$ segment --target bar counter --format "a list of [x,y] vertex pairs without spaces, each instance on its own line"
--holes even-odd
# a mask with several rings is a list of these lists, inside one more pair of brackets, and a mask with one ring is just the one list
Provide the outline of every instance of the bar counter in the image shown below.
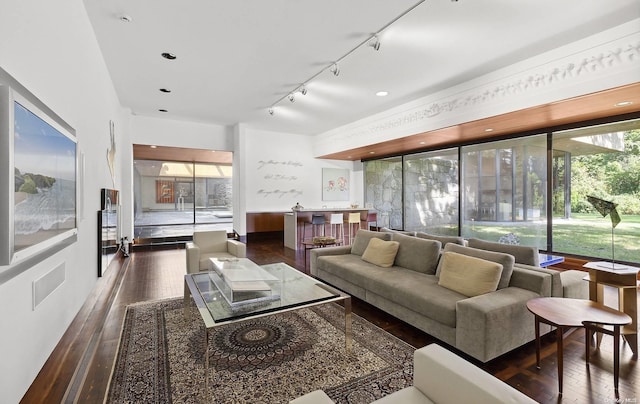
[[312,231],[311,220],[313,214],[323,214],[325,217],[325,234],[330,235],[330,230],[329,221],[331,214],[338,213],[343,213],[344,231],[347,232],[349,227],[346,221],[350,213],[360,212],[360,228],[367,228],[367,220],[369,209],[365,208],[320,208],[316,209],[302,209],[293,211],[284,214],[284,246],[296,250],[300,250],[305,247],[300,243],[304,240],[305,222],[307,225],[307,234],[306,238],[311,238]]

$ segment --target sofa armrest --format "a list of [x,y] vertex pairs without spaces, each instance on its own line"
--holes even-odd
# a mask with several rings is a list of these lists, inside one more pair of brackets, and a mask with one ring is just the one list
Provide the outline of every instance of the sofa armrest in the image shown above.
[[505,383],[460,357],[436,344],[432,344],[414,351],[414,385],[427,397],[435,403],[468,403],[491,404],[500,402],[505,403],[536,403],[532,399]]
[[232,254],[238,258],[246,258],[246,244],[243,243],[237,240],[227,240],[227,251],[231,254]]
[[563,288],[562,281],[560,276],[561,272],[559,271],[547,268],[516,263],[514,266],[515,267],[531,271],[547,274],[551,276],[551,296],[556,297],[563,297]]
[[553,282],[552,275],[544,271],[541,271],[524,268],[520,265],[514,266],[514,267],[514,268],[509,285],[511,287],[516,287],[532,291],[543,297],[547,297],[552,296],[552,284]]
[[185,245],[186,255],[186,273],[197,273],[200,271],[199,267],[200,253],[200,249],[195,243],[191,242],[187,242]]
[[341,246],[318,248],[311,249],[310,264],[310,272],[312,276],[317,276],[317,262],[318,258],[322,256],[333,255],[342,255],[351,253],[351,245]]
[[456,347],[475,358],[485,362],[492,359],[505,352],[527,343],[535,338],[534,325],[534,317],[526,307],[526,302],[541,295],[533,291],[516,287],[507,287],[493,292],[461,300],[456,303]]

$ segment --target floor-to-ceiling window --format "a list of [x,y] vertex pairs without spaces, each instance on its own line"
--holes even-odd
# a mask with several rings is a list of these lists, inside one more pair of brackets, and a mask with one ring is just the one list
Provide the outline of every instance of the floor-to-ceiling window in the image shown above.
[[[552,136],[553,152],[553,213],[552,238],[554,251],[600,258],[607,260],[613,259],[629,262],[640,262],[640,120],[627,121],[555,132]],[[616,223],[615,212],[603,211],[608,215],[604,217],[590,201],[588,196],[616,204],[616,211],[620,217],[620,222]]]
[[547,174],[546,135],[537,135],[528,137],[462,147],[462,221],[461,234],[465,237],[474,237],[492,241],[515,242],[547,249],[546,198]]
[[458,196],[459,192],[458,183],[458,150],[458,148],[428,152],[404,156],[404,229],[411,231],[421,231],[441,235],[458,235]]
[[232,167],[228,164],[185,162],[162,160],[134,159],[134,238],[157,238],[191,236],[196,229],[224,229],[231,233],[233,220],[232,207]]
[[376,210],[378,214],[377,219],[379,227],[384,227],[396,229],[404,229],[402,195],[403,197],[403,182],[402,157],[395,157],[364,162],[364,173],[365,201],[368,208]]
[[[365,204],[379,211],[383,219],[380,225],[396,229],[425,231],[437,234],[459,234],[467,238],[476,237],[486,240],[534,246],[547,251],[633,263],[640,263],[640,119],[636,119],[533,135],[364,162],[365,170]],[[594,198],[601,200],[600,206],[594,206]]]

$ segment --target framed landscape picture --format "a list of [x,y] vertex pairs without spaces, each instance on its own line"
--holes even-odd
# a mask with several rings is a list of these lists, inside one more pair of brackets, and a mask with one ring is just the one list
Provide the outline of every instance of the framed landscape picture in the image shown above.
[[27,90],[6,74],[0,73],[0,120],[4,124],[0,126],[0,186],[3,191],[0,196],[0,223],[4,223],[0,236],[0,265],[9,265],[40,253],[77,234],[77,142],[74,129],[70,126]]

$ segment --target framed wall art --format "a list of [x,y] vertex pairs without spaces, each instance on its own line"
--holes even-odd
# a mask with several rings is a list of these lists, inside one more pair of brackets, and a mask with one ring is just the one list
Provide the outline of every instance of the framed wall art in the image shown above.
[[0,69],[0,157],[0,223],[4,223],[0,236],[0,265],[9,265],[37,254],[77,234],[77,182],[78,168],[76,131],[31,93]]
[[350,181],[349,183],[350,173],[348,169],[322,168],[322,201],[348,201],[349,197]]

